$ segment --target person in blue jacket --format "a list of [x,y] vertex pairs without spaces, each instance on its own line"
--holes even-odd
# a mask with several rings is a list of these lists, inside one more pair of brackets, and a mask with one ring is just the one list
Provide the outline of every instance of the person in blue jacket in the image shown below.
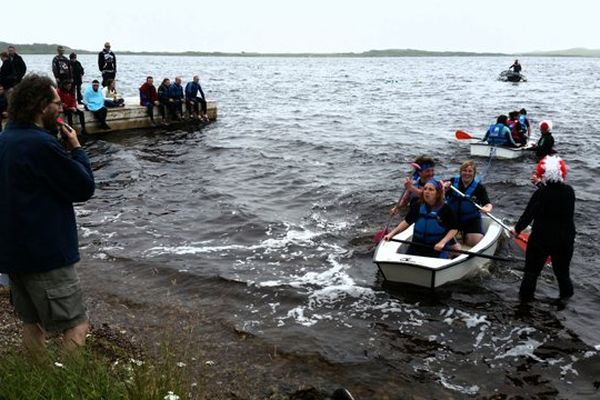
[[[446,189],[446,201],[448,205],[454,212],[458,221],[458,228],[462,235],[463,243],[471,247],[480,242],[484,235],[482,223],[482,217],[480,211],[473,203],[474,202],[482,207],[482,211],[487,213],[491,212],[493,207],[490,201],[485,187],[478,177],[475,163],[469,159],[460,166],[460,174],[444,182]],[[451,186],[464,194],[467,198],[461,196],[449,187]]]
[[[203,91],[199,83],[199,76],[194,76],[192,81],[187,83],[185,89],[186,108],[191,118],[201,119],[205,122],[208,122],[207,109],[207,104],[205,96]],[[201,114],[198,113],[201,109]]]
[[23,321],[23,345],[33,351],[44,348],[46,332],[62,332],[65,349],[72,350],[83,345],[89,328],[88,315],[83,299],[75,264],[80,261],[77,226],[73,203],[86,201],[94,195],[95,183],[89,160],[78,140],[76,132],[63,125],[59,129],[66,146],[62,145],[51,131],[57,129],[57,118],[62,108],[62,103],[52,80],[47,76],[29,74],[13,90],[8,110],[9,121],[5,130],[0,136],[0,224],[0,272],[9,274],[12,302],[17,313]]
[[95,119],[100,123],[100,128],[106,130],[111,130],[110,126],[106,123],[107,111],[105,104],[105,100],[104,96],[102,92],[99,88],[99,80],[93,80],[92,85],[85,90],[83,97],[83,102],[87,110],[91,111]]
[[487,141],[490,145],[495,146],[514,147],[518,147],[518,146],[513,139],[510,129],[508,127],[508,117],[505,115],[500,115],[497,119],[496,124],[491,125],[484,136],[482,141]]
[[184,92],[182,85],[182,81],[180,77],[176,77],[175,82],[170,85],[168,94],[169,98],[170,115],[173,120],[181,120],[183,113]]
[[424,186],[421,194],[420,201],[412,205],[408,214],[391,232],[384,236],[384,240],[389,240],[399,233],[405,230],[414,223],[414,231],[411,244],[407,250],[407,254],[431,257],[449,258],[449,249],[457,245],[453,239],[458,231],[458,224],[453,211],[444,201],[444,191],[442,183],[434,179],[430,179]]

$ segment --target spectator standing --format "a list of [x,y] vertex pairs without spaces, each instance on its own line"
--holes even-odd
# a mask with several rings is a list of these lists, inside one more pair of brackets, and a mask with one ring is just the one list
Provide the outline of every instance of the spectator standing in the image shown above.
[[0,139],[0,170],[12,172],[8,174],[0,174],[0,273],[9,273],[12,302],[24,324],[22,336],[24,347],[37,352],[45,347],[46,332],[61,332],[65,349],[72,350],[84,345],[89,327],[89,320],[75,266],[80,260],[76,219],[73,207],[73,202],[83,202],[91,198],[96,188],[89,160],[74,131],[64,127],[59,128],[66,143],[66,150],[49,131],[57,128],[56,123],[62,104],[52,81],[49,77],[30,74],[12,92],[8,112],[10,121]]
[[100,71],[102,75],[102,87],[106,87],[110,79],[114,80],[116,76],[117,68],[117,62],[115,54],[111,50],[111,45],[108,41],[104,44],[104,48],[98,55],[98,66]]
[[[140,101],[140,105],[146,107],[147,111],[149,117],[153,126],[156,126],[154,119],[153,111],[155,106],[159,106],[158,96],[157,91],[153,84],[153,76],[148,76],[145,83],[139,88]],[[163,116],[164,119],[164,113]]]
[[57,48],[57,55],[53,58],[52,63],[52,70],[58,86],[61,86],[62,82],[72,80],[72,75],[71,66],[70,62],[68,58],[64,56],[64,47],[59,45]]
[[169,90],[169,95],[170,115],[172,119],[177,120],[181,120],[183,112],[183,108],[184,94],[182,84],[181,86],[182,81],[180,77],[176,77],[175,82],[170,85]]
[[26,65],[24,61],[21,56],[16,53],[16,48],[12,44],[7,47],[9,58],[9,60],[16,75],[17,84],[21,82],[26,73],[27,69]]
[[67,119],[69,125],[73,126],[73,114],[76,114],[78,116],[81,128],[81,134],[87,134],[85,126],[85,119],[84,112],[77,107],[77,103],[73,91],[73,85],[70,81],[66,81],[58,90],[59,97],[60,97],[62,102],[63,112]]
[[[206,122],[208,122],[207,109],[207,105],[204,93],[199,83],[199,78],[196,74],[191,82],[188,82],[185,88],[186,109],[191,117],[201,119]],[[199,108],[200,108],[202,112],[199,116]]]
[[5,89],[7,91],[17,84],[17,80],[16,75],[13,69],[12,65],[9,60],[8,52],[0,52],[0,59],[2,63],[0,67],[0,83]]
[[83,98],[83,101],[87,110],[91,111],[93,113],[94,117],[99,123],[101,129],[108,130],[112,129],[106,123],[107,110],[105,106],[105,99],[102,92],[99,88],[99,80],[93,80],[92,85],[85,90]]
[[84,69],[80,62],[77,59],[77,54],[73,51],[69,56],[73,80],[73,85],[76,96],[77,102],[81,105],[83,97],[81,92],[82,82],[82,78],[84,74]]
[[3,122],[7,117],[7,105],[8,107],[6,93],[3,85],[0,84],[0,132],[2,132],[2,126]]

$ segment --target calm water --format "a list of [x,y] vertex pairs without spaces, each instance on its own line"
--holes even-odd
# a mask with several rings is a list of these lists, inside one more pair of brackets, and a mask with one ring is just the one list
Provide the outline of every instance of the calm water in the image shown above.
[[[215,318],[234,329],[252,334],[301,359],[315,356],[353,372],[355,386],[372,398],[401,393],[408,398],[422,396],[424,385],[432,397],[486,397],[498,394],[574,398],[598,396],[600,369],[600,280],[596,243],[600,224],[594,216],[600,212],[599,118],[600,59],[532,58],[522,60],[529,82],[516,84],[495,81],[498,74],[513,62],[507,58],[289,59],[150,57],[120,57],[119,86],[126,95],[133,96],[148,73],[156,80],[183,74],[185,82],[198,73],[208,97],[218,102],[219,120],[200,131],[187,130],[107,136],[87,142],[99,186],[93,200],[77,207],[83,251],[82,268],[102,285],[119,276],[137,289],[116,295],[151,303],[166,295],[183,306],[209,305]],[[369,250],[371,237],[386,222],[386,211],[401,192],[400,180],[408,171],[408,161],[425,152],[438,160],[437,175],[449,177],[468,156],[468,146],[453,139],[456,128],[481,135],[498,114],[526,107],[538,138],[537,122],[551,118],[558,150],[571,168],[569,179],[577,194],[576,221],[578,232],[572,270],[576,295],[563,311],[552,303],[558,291],[550,269],[544,271],[537,290],[539,300],[529,309],[519,309],[516,298],[523,267],[522,263],[493,263],[476,278],[443,287],[437,292],[407,288],[384,288]],[[531,158],[518,162],[493,160],[488,170],[485,159],[479,161],[497,215],[514,224],[534,190],[528,180],[535,161]],[[174,273],[181,286],[146,288],[156,270]],[[48,72],[51,56],[27,56],[30,69]],[[97,77],[94,56],[81,56],[89,80]],[[501,255],[524,257],[509,240],[498,249]],[[202,300],[190,300],[193,292]]]

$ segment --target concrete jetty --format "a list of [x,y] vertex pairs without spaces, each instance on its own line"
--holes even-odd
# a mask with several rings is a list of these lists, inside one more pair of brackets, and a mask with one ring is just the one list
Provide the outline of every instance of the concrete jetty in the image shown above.
[[[84,111],[85,115],[86,129],[89,134],[100,133],[107,133],[134,129],[147,128],[152,126],[149,118],[146,112],[146,108],[139,104],[139,97],[129,97],[125,99],[125,106],[117,108],[107,108],[108,112],[106,122],[113,129],[109,130],[101,130],[92,113],[88,111]],[[217,120],[217,105],[215,101],[207,100],[207,114],[210,122]],[[160,125],[161,117],[158,107],[154,107],[154,119]],[[73,115],[73,127],[78,131],[80,130],[79,119],[76,115]],[[184,120],[171,123],[174,125],[193,122],[200,123],[199,121],[188,121]],[[184,104],[184,116],[187,115]],[[83,109],[81,105],[78,108]]]

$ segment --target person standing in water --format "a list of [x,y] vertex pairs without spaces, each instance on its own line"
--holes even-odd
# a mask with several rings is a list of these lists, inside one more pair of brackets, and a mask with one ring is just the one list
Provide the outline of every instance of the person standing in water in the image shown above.
[[533,300],[538,278],[548,257],[551,257],[553,271],[559,286],[559,299],[563,301],[571,297],[574,293],[573,285],[570,276],[570,264],[573,253],[576,230],[574,222],[575,195],[573,188],[565,183],[568,168],[565,162],[559,156],[547,156],[537,164],[532,181],[538,188],[529,201],[525,210],[519,219],[513,230],[513,235],[518,236],[527,226],[533,222],[531,233],[527,241],[525,268],[518,296],[523,303]]

